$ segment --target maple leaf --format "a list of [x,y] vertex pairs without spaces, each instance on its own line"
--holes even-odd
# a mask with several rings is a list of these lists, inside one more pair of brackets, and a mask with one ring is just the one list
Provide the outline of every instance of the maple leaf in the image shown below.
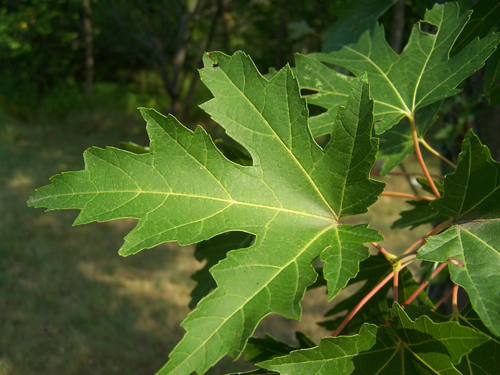
[[468,353],[474,348],[489,340],[488,336],[476,330],[461,326],[456,322],[435,323],[425,315],[413,322],[396,302],[391,311],[392,319],[389,326],[377,327],[366,322],[356,335],[322,339],[318,347],[310,349],[292,351],[289,355],[256,364],[266,369],[278,372],[282,375],[309,374],[323,375],[336,374],[340,375],[355,374],[428,374],[457,375],[461,373],[453,366],[460,362],[461,357]]
[[458,265],[450,263],[449,268],[452,280],[466,290],[474,308],[485,324],[496,335],[500,335],[500,276],[498,272],[500,268],[500,220],[500,163],[493,160],[487,147],[482,145],[478,137],[470,130],[465,136],[455,172],[447,175],[444,180],[444,195],[431,203],[430,207],[442,215],[446,215],[452,218],[452,226],[441,234],[428,238],[428,243],[418,250],[417,258],[445,263],[451,256],[459,261]]
[[500,338],[493,335],[485,326],[469,302],[459,313],[449,316],[445,316],[432,311],[425,307],[412,305],[405,306],[405,311],[411,319],[416,319],[423,315],[426,315],[435,322],[447,322],[456,320],[462,325],[483,333],[491,339],[478,347],[474,348],[472,352],[464,355],[460,363],[455,367],[464,375],[492,375],[497,373],[500,366],[500,356],[497,355],[500,351]]
[[461,14],[457,3],[435,4],[432,9],[426,11],[423,22],[438,28],[435,34],[423,31],[420,24],[414,25],[407,45],[399,55],[390,47],[385,38],[383,27],[377,24],[376,18],[370,18],[360,22],[350,33],[344,32],[330,35],[325,42],[325,53],[317,53],[304,57],[298,57],[296,61],[299,82],[303,89],[312,90],[318,93],[307,96],[307,102],[325,107],[328,111],[311,120],[311,131],[316,136],[329,133],[339,105],[343,104],[341,98],[347,95],[345,82],[352,79],[325,67],[319,70],[314,60],[343,67],[359,77],[365,73],[372,88],[371,95],[374,102],[374,115],[377,133],[382,133],[396,124],[404,117],[414,117],[417,110],[461,91],[455,87],[466,78],[482,67],[485,61],[494,51],[500,39],[499,34],[490,34],[482,39],[462,40],[468,42],[456,55],[450,58],[450,52],[455,42],[468,22],[472,12],[468,11]]
[[[53,209],[81,209],[75,224],[129,217],[139,219],[139,223],[126,237],[119,254],[129,255],[167,241],[176,241],[183,245],[201,241],[229,231],[243,231],[256,236],[251,247],[232,251],[210,271],[217,284],[215,291],[203,299],[182,324],[186,331],[186,335],[170,355],[170,360],[159,373],[185,374],[193,372],[203,373],[227,353],[236,358],[261,319],[274,311],[288,318],[301,319],[300,300],[317,275],[310,263],[320,255],[329,267],[328,288],[336,293],[357,273],[360,261],[370,256],[363,243],[383,240],[379,233],[365,225],[351,226],[339,225],[342,217],[366,212],[368,206],[376,201],[385,184],[368,178],[378,149],[377,140],[371,137],[373,118],[368,84],[360,79],[348,98],[347,108],[341,110],[330,141],[324,150],[315,143],[308,126],[308,112],[297,81],[287,65],[269,81],[260,75],[250,58],[241,52],[231,57],[218,52],[204,56],[205,67],[200,72],[202,80],[215,97],[201,107],[248,151],[253,161],[253,166],[243,166],[227,160],[200,126],[193,133],[171,116],[165,117],[153,110],[141,108],[151,142],[149,153],[139,155],[112,148],[91,148],[85,152],[85,170],[60,174],[52,178],[52,184],[37,190],[28,205]],[[352,238],[360,235],[359,243]]]

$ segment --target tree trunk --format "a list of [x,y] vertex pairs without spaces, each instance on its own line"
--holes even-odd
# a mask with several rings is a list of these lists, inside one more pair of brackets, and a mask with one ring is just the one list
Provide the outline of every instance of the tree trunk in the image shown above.
[[90,98],[92,94],[93,79],[94,73],[93,40],[92,31],[92,25],[90,17],[91,10],[90,9],[90,0],[82,0],[83,14],[83,27],[84,33],[85,55],[85,93],[87,98]]

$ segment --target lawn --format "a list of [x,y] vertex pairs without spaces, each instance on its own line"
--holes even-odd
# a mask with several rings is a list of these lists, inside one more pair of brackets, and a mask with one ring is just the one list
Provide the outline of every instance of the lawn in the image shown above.
[[[44,121],[22,122],[0,113],[0,231],[2,240],[0,244],[0,375],[90,374],[95,375],[121,374],[152,375],[165,363],[168,354],[184,334],[179,324],[188,313],[189,294],[194,285],[189,276],[202,266],[193,257],[194,246],[180,247],[174,243],[168,243],[127,258],[119,257],[117,253],[123,238],[136,223],[132,219],[72,227],[77,211],[44,212],[40,209],[27,208],[26,201],[36,188],[49,183],[49,177],[62,171],[83,169],[82,151],[91,146],[119,146],[121,140],[147,144],[144,122],[139,117],[101,109],[77,113],[56,123]],[[304,318],[301,323],[276,316],[267,317],[256,333],[261,336],[265,331],[295,344],[290,334],[299,329],[317,340],[328,333],[314,324],[332,305],[325,302],[325,290],[321,288],[307,293],[304,302]],[[405,206],[403,199],[382,197],[362,220],[387,235],[392,221],[379,221],[381,217],[394,221]],[[421,227],[414,231],[395,230],[387,236],[384,246],[395,253],[401,252],[430,227]],[[209,372],[213,374],[220,374],[249,368],[241,360],[234,363],[228,357]],[[388,190],[411,192],[407,181],[401,177],[390,177]],[[419,171],[415,161],[411,160],[406,164],[409,170]]]

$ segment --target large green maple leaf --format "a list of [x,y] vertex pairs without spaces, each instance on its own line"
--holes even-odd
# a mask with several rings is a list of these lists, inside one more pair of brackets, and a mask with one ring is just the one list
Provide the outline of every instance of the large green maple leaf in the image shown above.
[[417,258],[431,261],[446,262],[451,256],[462,263],[450,263],[449,268],[452,280],[466,290],[474,308],[484,323],[495,335],[500,336],[500,279],[499,271],[500,265],[500,163],[493,160],[487,147],[482,145],[478,137],[470,130],[466,135],[462,145],[462,151],[459,155],[456,171],[444,178],[444,195],[431,203],[430,207],[439,213],[452,218],[452,226],[441,234],[428,238],[428,243],[418,251]]
[[325,375],[336,374],[340,375],[357,374],[423,374],[458,375],[462,374],[454,367],[460,362],[461,357],[468,353],[474,348],[489,340],[488,336],[476,330],[461,326],[455,322],[435,323],[425,315],[412,321],[396,302],[391,311],[392,319],[389,326],[375,326],[365,322],[357,335],[332,338],[323,338],[317,348],[293,351],[288,355],[262,362],[257,365],[269,370],[276,371],[283,375]]
[[350,95],[346,109],[341,111],[330,141],[324,150],[314,142],[308,126],[308,111],[296,80],[289,66],[282,69],[269,81],[260,75],[249,57],[240,52],[231,57],[217,52],[204,57],[205,68],[200,71],[202,80],[215,97],[201,107],[226,129],[226,133],[247,149],[253,161],[253,166],[242,166],[227,160],[200,126],[193,133],[171,116],[165,117],[153,110],[141,109],[151,142],[149,153],[140,155],[112,148],[92,148],[85,152],[85,170],[60,174],[52,178],[52,184],[37,190],[28,204],[53,209],[81,209],[76,224],[130,217],[139,219],[139,223],[126,237],[119,254],[129,255],[167,241],[176,241],[183,245],[207,239],[228,231],[243,231],[256,235],[254,244],[248,248],[232,251],[210,271],[218,285],[215,291],[199,302],[197,307],[182,324],[187,331],[183,339],[170,355],[170,360],[160,372],[176,374],[203,373],[227,353],[236,358],[240,354],[259,321],[272,312],[298,320],[301,316],[300,302],[306,289],[318,277],[310,263],[321,254],[329,268],[327,279],[329,290],[338,291],[357,273],[360,261],[368,257],[370,252],[361,243],[382,240],[377,231],[361,226],[339,225],[342,217],[365,212],[383,190],[384,184],[368,179],[378,147],[376,139],[371,138],[373,119],[368,84],[359,80]]
[[425,13],[423,23],[429,24],[438,28],[435,34],[423,31],[420,24],[414,25],[407,45],[399,56],[387,43],[382,26],[373,18],[363,21],[350,33],[343,32],[338,35],[331,35],[325,43],[325,53],[317,53],[298,57],[296,61],[298,78],[302,88],[318,92],[307,97],[308,102],[326,108],[328,111],[311,120],[311,131],[316,136],[328,133],[332,126],[338,106],[342,105],[348,93],[346,89],[351,78],[326,67],[320,68],[317,61],[344,67],[358,77],[366,73],[371,86],[377,132],[382,133],[396,124],[404,117],[415,117],[415,113],[421,108],[455,94],[461,91],[457,87],[463,80],[482,67],[484,62],[494,51],[500,37],[498,34],[490,34],[482,39],[475,39],[466,44],[453,58],[449,57],[455,42],[468,22],[471,15],[470,10],[461,14],[457,3],[436,4]]

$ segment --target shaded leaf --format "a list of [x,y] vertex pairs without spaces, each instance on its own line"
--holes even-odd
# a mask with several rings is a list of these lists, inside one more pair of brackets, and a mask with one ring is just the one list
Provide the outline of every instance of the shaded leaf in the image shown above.
[[310,338],[308,336],[301,332],[296,332],[295,335],[298,342],[300,348],[312,348],[317,346],[318,344],[315,342]]
[[434,322],[445,322],[454,320],[458,320],[461,325],[472,328],[489,336],[490,340],[480,346],[475,348],[471,353],[465,355],[460,363],[456,367],[463,375],[492,375],[497,374],[500,367],[500,357],[498,354],[500,351],[500,337],[495,336],[486,328],[477,314],[472,308],[469,302],[457,316],[444,316],[431,311],[422,306],[406,306],[405,311],[411,319],[416,319],[423,315],[428,315]]
[[405,202],[413,206],[413,209],[400,212],[401,218],[397,220],[392,224],[391,228],[404,228],[409,226],[413,229],[421,225],[426,224],[445,221],[449,218],[445,215],[443,215],[438,212],[430,207],[430,201],[424,200],[413,200]]
[[498,22],[500,18],[500,3],[496,0],[478,0],[472,8],[473,12],[469,21],[453,46],[451,53],[452,56],[459,52],[469,43],[476,38],[483,38],[491,31]]
[[[408,44],[400,55],[396,54],[386,41],[383,29],[374,18],[361,21],[359,26],[349,33],[345,33],[342,39],[329,45],[327,53],[313,54],[309,56],[326,63],[344,67],[359,77],[366,73],[372,88],[371,94],[374,101],[374,110],[375,128],[378,134],[389,129],[404,117],[412,117],[418,109],[458,93],[457,85],[480,68],[484,62],[494,51],[500,37],[493,33],[480,40],[475,38],[453,58],[449,60],[449,54],[454,42],[468,22],[471,12],[459,15],[459,5],[452,3],[436,4],[425,13],[424,21],[438,28],[435,35],[421,31],[420,25],[414,25]],[[330,85],[335,87],[343,85],[331,80]],[[328,87],[324,82],[318,82],[316,86]],[[313,133],[320,133],[313,128]]]
[[[354,279],[350,280],[349,285],[354,285],[363,281],[363,286],[358,290],[347,298],[341,301],[325,314],[325,316],[331,316],[336,315],[336,319],[324,321],[317,324],[331,331],[336,329],[344,319],[348,312],[352,310],[364,296],[365,296],[380,282],[393,271],[392,266],[382,254],[370,257],[370,258],[360,264],[360,271]],[[393,286],[390,280],[367,302],[349,322],[342,332],[349,333],[357,332],[364,323],[381,324],[385,323],[389,318],[389,313],[391,301],[386,296]],[[399,272],[399,300],[404,301],[410,297],[419,286],[412,274],[409,270],[405,268]],[[427,306],[432,307],[432,302],[426,298],[426,294],[423,290],[418,296],[422,302],[424,300]],[[416,299],[411,304],[417,304]]]
[[225,258],[228,251],[245,248],[249,247],[253,243],[255,236],[251,234],[242,232],[229,232],[216,236],[209,240],[203,241],[196,245],[195,256],[198,261],[206,260],[204,267],[196,272],[191,278],[197,282],[197,284],[191,293],[191,299],[189,306],[191,309],[195,307],[201,299],[210,293],[217,286],[215,281],[209,271],[211,267],[218,263],[221,260]]
[[271,359],[277,357],[289,354],[292,350],[296,350],[297,348],[282,342],[269,334],[265,334],[265,339],[257,338],[253,337],[249,338],[247,345],[245,349],[245,361],[252,363],[260,362]]
[[464,267],[449,266],[451,279],[466,290],[475,309],[487,327],[496,335],[500,335],[500,275],[498,271],[500,267],[500,206],[500,163],[493,160],[487,147],[483,146],[471,129],[466,135],[462,145],[462,151],[459,156],[456,171],[446,176],[444,180],[444,195],[430,204],[431,208],[453,218],[453,226],[442,233],[428,238],[428,243],[419,250],[417,257],[424,260],[446,262],[448,258],[453,257],[464,263]]
[[149,147],[139,145],[133,142],[120,142],[120,145],[126,149],[134,153],[139,154],[149,153]]
[[499,84],[500,76],[500,49],[497,49],[488,61],[488,64],[485,71],[485,77],[484,75],[485,85],[484,92],[489,101],[489,105],[491,106],[500,104],[500,82]]
[[269,370],[278,371],[281,375],[296,374],[340,374],[457,374],[461,374],[453,365],[458,364],[462,356],[466,354],[489,339],[486,335],[470,328],[464,327],[455,322],[435,323],[425,316],[412,321],[396,303],[391,310],[392,320],[389,327],[385,326],[376,327],[370,324],[364,324],[361,328],[359,333],[353,336],[332,338],[323,338],[317,348],[294,351],[287,356],[275,358],[257,365]]
[[328,29],[324,36],[324,52],[329,52],[333,46],[343,42],[343,39],[348,31],[354,29],[359,26],[361,20],[371,17],[377,19],[387,11],[397,0],[340,0],[335,15],[337,18],[333,26]]

